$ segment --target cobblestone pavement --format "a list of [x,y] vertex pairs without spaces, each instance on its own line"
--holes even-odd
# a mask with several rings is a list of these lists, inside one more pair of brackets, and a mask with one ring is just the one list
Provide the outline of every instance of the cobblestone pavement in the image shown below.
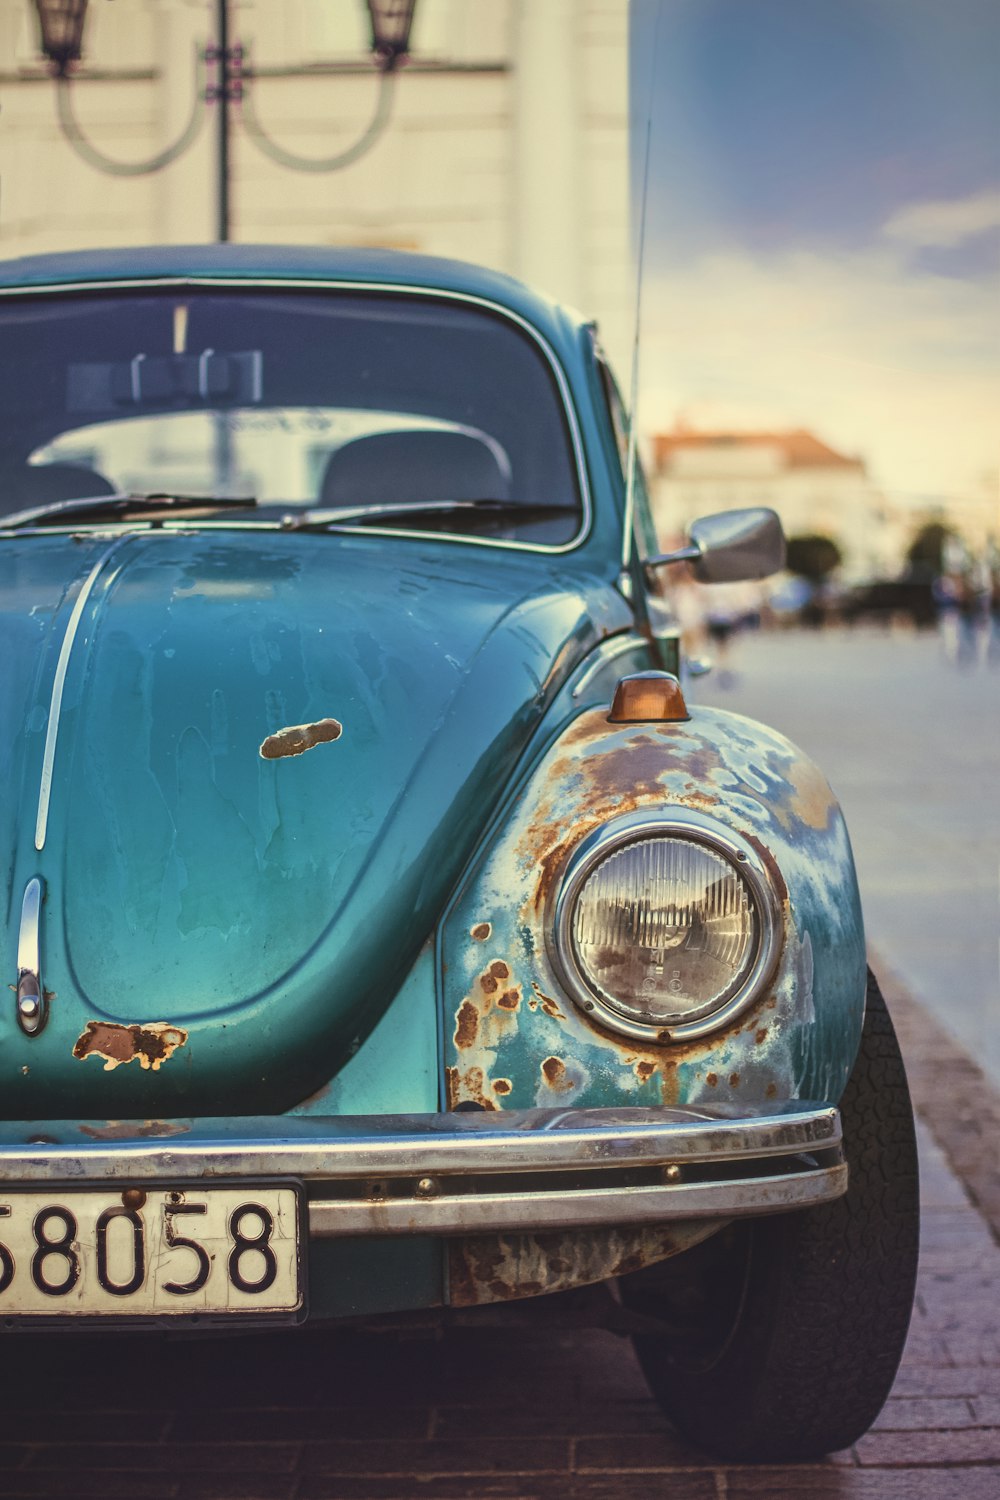
[[677,1439],[651,1403],[627,1341],[607,1333],[504,1329],[454,1330],[439,1340],[381,1335],[271,1337],[202,1344],[119,1340],[92,1344],[47,1335],[5,1344],[6,1393],[0,1416],[0,1496],[128,1496],[132,1500],[446,1500],[450,1497],[522,1497],[526,1500],[643,1500],[653,1496],[676,1500],[835,1500],[998,1500],[1000,1489],[1000,1210],[995,1159],[1000,1103],[972,1064],[889,976],[885,987],[903,1042],[917,1099],[923,1178],[923,1250],[916,1312],[896,1388],[875,1427],[852,1449],[822,1463],[782,1469],[719,1465]]

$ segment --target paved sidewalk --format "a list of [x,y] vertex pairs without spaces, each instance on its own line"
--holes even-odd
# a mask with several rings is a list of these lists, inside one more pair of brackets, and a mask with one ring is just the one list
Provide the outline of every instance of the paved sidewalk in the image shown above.
[[923,1178],[923,1248],[916,1312],[895,1391],[874,1429],[853,1448],[822,1463],[777,1469],[719,1465],[677,1440],[651,1403],[628,1342],[609,1334],[489,1329],[455,1331],[439,1340],[382,1336],[250,1338],[220,1345],[117,1340],[98,1347],[46,1336],[4,1344],[5,1400],[0,1409],[0,1497],[127,1496],[132,1500],[462,1500],[480,1496],[530,1500],[762,1500],[996,1500],[1000,1493],[1000,1238],[995,1159],[1000,1100],[966,1057],[889,977],[885,987],[907,1053],[918,1109]]

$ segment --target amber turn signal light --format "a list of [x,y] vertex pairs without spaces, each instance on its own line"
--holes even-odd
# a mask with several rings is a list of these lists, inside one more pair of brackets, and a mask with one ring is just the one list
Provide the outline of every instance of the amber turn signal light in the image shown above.
[[620,678],[616,689],[609,719],[610,723],[667,722],[685,721],[690,718],[680,683],[674,674],[661,671],[647,671]]

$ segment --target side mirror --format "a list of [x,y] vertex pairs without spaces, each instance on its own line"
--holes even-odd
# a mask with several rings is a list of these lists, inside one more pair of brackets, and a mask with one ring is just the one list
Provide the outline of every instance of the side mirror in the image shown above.
[[780,570],[785,564],[785,540],[779,516],[770,508],[748,508],[723,512],[700,518],[689,528],[690,546],[673,553],[656,556],[647,561],[647,568],[652,569],[677,561],[691,561],[695,579],[703,583],[732,582],[764,578]]

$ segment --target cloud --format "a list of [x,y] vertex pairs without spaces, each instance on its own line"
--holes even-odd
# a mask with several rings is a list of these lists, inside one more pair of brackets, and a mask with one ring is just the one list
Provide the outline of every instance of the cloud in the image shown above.
[[986,231],[1000,227],[1000,189],[983,191],[962,199],[931,201],[909,205],[892,216],[883,227],[882,232],[887,238],[917,247],[954,247]]
[[641,424],[645,431],[668,429],[679,414],[704,422],[715,418],[742,426],[804,425],[846,453],[863,456],[876,483],[901,494],[955,496],[981,491],[998,458],[996,413],[1000,406],[1000,288],[995,281],[948,278],[909,268],[903,248],[885,244],[863,253],[826,255],[801,251],[765,256],[737,250],[707,256],[693,266],[653,276],[644,295]]

